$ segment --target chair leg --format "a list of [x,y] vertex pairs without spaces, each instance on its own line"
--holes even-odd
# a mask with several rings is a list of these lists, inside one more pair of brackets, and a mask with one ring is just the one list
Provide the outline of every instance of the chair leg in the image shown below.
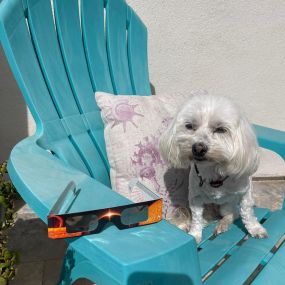
[[102,272],[96,267],[88,260],[87,260],[80,254],[72,248],[68,246],[65,256],[58,285],[70,285],[77,280],[81,278],[85,278],[94,283],[101,285],[126,285],[124,284],[120,284],[114,280],[109,276]]
[[[163,259],[160,257],[147,260],[143,260],[139,263],[127,264],[123,270],[122,274],[115,274],[112,271],[112,263],[110,259],[110,266],[103,271],[100,256],[97,255],[87,259],[83,251],[77,251],[75,245],[70,243],[66,252],[62,268],[61,276],[58,285],[70,285],[77,280],[81,278],[85,278],[98,285],[174,285],[201,285],[201,276],[198,264],[198,259],[196,245],[192,239],[193,242],[189,243],[166,254]],[[173,259],[177,261],[179,256],[183,262],[174,262]]]
[[140,285],[187,285],[191,285],[195,284],[193,280],[192,280],[186,275],[167,273],[138,273],[130,277],[127,284],[130,285],[135,285],[133,284]]
[[61,271],[60,280],[58,284],[59,285],[70,285],[78,279],[73,273],[75,269],[78,265],[79,261],[81,261],[82,258],[79,257],[73,249],[68,248],[65,254],[65,255]]
[[90,262],[73,249],[68,248],[67,252],[66,252],[62,268],[60,279],[58,285],[70,285],[78,279],[85,278],[99,285],[132,285],[136,284],[141,285],[186,285],[190,285],[195,284],[185,275],[174,274],[168,273],[139,273],[135,274],[124,283],[119,283],[103,273]]

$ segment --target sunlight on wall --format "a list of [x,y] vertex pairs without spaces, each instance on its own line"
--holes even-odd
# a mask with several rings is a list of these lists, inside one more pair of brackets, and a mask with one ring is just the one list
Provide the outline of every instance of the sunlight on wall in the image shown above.
[[148,29],[149,35],[149,52],[150,78],[156,89],[156,93],[172,93],[176,96],[197,88],[203,88],[214,94],[232,97],[246,112],[253,122],[278,129],[285,130],[285,27],[285,9],[284,0],[225,1],[219,0],[215,1],[209,0],[200,1],[178,0],[127,0],[144,22]]

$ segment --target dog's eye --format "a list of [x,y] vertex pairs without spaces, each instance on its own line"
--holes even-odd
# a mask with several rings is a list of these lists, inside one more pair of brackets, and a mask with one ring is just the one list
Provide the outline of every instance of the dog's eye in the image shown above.
[[223,127],[219,127],[215,129],[214,132],[215,133],[226,133],[227,131],[227,129]]
[[194,129],[193,124],[190,123],[186,123],[185,126],[185,128],[189,130],[193,130]]

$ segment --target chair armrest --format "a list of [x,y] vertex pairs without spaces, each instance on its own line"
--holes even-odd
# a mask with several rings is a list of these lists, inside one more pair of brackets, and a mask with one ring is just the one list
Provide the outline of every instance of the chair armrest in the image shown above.
[[37,135],[27,138],[16,145],[12,151],[8,163],[8,171],[11,179],[17,190],[26,202],[41,219],[46,223],[49,211],[62,192],[70,181],[74,181],[76,185],[81,191],[75,202],[69,212],[93,210],[97,207],[104,208],[110,206],[110,201],[112,201],[112,206],[115,206],[132,203],[127,199],[120,195],[103,184],[74,168],[69,166],[65,163],[39,146],[37,143]]
[[278,130],[258,125],[253,125],[254,128],[257,135],[258,141],[260,146],[265,148],[270,149],[276,152],[285,160],[285,132],[283,131]]
[[[125,285],[130,275],[135,280],[139,279],[142,274],[156,274],[163,277],[170,273],[191,281],[186,284],[201,285],[200,269],[195,241],[193,238],[165,221],[161,222],[141,227],[132,228],[120,231],[114,226],[108,228],[99,234],[89,235],[78,238],[71,238],[66,240],[69,245],[69,253],[81,255],[83,259],[82,263],[85,267],[91,265],[93,270],[100,270],[97,272],[106,272],[115,280],[124,280]],[[111,200],[114,206],[131,203],[130,201],[87,175],[69,166],[37,145],[37,137],[33,136],[25,139],[16,145],[12,151],[8,164],[9,175],[20,194],[29,205],[43,221],[47,224],[47,216],[51,207],[69,182],[74,181],[81,191],[70,211],[90,210],[100,206],[100,208],[109,207]],[[184,260],[182,266],[180,260]]]

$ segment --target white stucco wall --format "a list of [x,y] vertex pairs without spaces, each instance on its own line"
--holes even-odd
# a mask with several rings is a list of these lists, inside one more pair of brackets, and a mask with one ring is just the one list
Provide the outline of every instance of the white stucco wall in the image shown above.
[[[285,0],[279,0],[184,0],[127,0],[148,27],[149,35],[149,61],[151,82],[155,87],[157,93],[173,93],[173,97],[196,88],[203,88],[214,94],[218,94],[232,97],[244,108],[252,122],[279,129],[285,130]],[[0,90],[1,96],[0,111],[2,119],[0,123],[0,160],[5,159],[16,142],[34,131],[34,124],[31,116],[27,116],[25,105],[1,51],[0,58]]]
[[214,94],[219,94],[232,97],[244,108],[251,120],[256,123],[275,128],[285,130],[285,0],[253,0],[249,1],[235,0],[128,0],[128,2],[142,19],[148,28],[149,36],[149,53],[150,77],[157,93],[170,92],[175,94],[188,91],[194,88],[203,88]]

